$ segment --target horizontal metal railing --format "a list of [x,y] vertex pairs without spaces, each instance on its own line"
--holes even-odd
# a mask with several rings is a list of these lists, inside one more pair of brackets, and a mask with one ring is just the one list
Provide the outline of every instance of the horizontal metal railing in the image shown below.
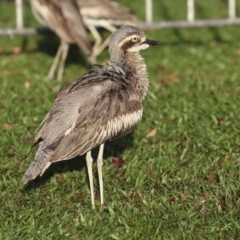
[[228,0],[228,18],[222,19],[216,19],[196,20],[195,17],[195,1],[193,0],[187,0],[186,6],[187,8],[187,20],[183,21],[169,21],[153,22],[152,15],[152,0],[145,0],[146,4],[146,21],[152,25],[157,29],[172,28],[184,28],[205,27],[215,27],[220,26],[239,25],[240,23],[240,19],[236,15],[236,0]]

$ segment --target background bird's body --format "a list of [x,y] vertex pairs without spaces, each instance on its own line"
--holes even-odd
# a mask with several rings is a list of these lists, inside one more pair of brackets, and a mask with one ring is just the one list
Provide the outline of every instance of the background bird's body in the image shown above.
[[39,22],[44,25],[49,27],[53,31],[61,38],[61,44],[59,48],[48,75],[46,78],[48,80],[53,78],[55,70],[60,60],[60,64],[58,76],[58,80],[62,79],[65,61],[68,53],[69,44],[76,43],[82,51],[83,50],[87,55],[91,53],[92,49],[83,20],[79,11],[79,6],[75,0],[30,0],[32,11]]
[[91,49],[91,46],[89,42],[84,23],[78,10],[80,8],[75,0],[59,0],[61,1],[53,0],[30,0],[32,10],[35,16],[40,23],[47,26],[53,30],[61,39],[69,43],[75,43],[83,50],[87,53],[90,53]]

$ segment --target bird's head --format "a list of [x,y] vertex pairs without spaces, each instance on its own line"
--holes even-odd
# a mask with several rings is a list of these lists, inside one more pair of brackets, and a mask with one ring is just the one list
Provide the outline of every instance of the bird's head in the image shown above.
[[112,61],[116,61],[116,59],[120,57],[125,55],[127,53],[131,53],[135,52],[137,53],[141,50],[147,49],[150,45],[158,45],[158,42],[157,42],[153,40],[146,39],[146,35],[144,33],[140,28],[131,26],[130,25],[126,25],[121,27],[116,31],[112,34],[109,43],[109,50],[110,56]]

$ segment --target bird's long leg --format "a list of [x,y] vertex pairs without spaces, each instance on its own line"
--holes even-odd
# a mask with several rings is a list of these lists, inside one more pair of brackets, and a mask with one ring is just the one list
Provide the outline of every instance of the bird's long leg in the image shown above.
[[91,25],[89,25],[88,28],[93,36],[95,40],[95,41],[94,45],[92,49],[92,53],[89,59],[90,63],[94,64],[95,62],[96,64],[96,55],[97,57],[96,53],[98,52],[99,45],[100,47],[102,40],[102,38],[97,30],[95,26]]
[[62,55],[60,60],[58,73],[57,80],[60,81],[62,80],[63,73],[65,65],[65,63],[68,53],[69,48],[69,44],[67,42],[63,41],[62,42]]
[[99,180],[100,194],[100,198],[101,204],[102,206],[104,202],[103,187],[103,179],[102,172],[103,160],[104,144],[101,144],[99,148],[98,156],[97,161],[98,174]]
[[105,39],[103,43],[95,50],[94,54],[95,60],[99,55],[108,45],[110,38],[111,37],[107,37],[107,39]]
[[[95,58],[107,47],[110,39],[110,35],[109,37],[107,37],[104,41],[95,51]],[[108,30],[108,31],[113,33],[114,32],[118,29],[112,25],[108,24],[110,25],[104,25],[103,27]]]
[[61,43],[56,54],[50,69],[48,75],[43,79],[46,81],[53,79],[54,75],[55,72],[60,59],[62,55],[64,43],[64,41],[61,41]]
[[91,151],[87,152],[86,156],[86,160],[88,173],[90,188],[91,197],[91,201],[93,209],[95,209],[94,194],[93,181],[92,166],[93,160],[91,155]]

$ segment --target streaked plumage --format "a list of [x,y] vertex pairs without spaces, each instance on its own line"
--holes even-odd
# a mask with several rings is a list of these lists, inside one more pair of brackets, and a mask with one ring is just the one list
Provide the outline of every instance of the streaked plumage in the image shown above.
[[[92,162],[90,151],[95,147],[101,145],[100,152],[98,157],[99,175],[101,175],[101,167],[103,159],[103,144],[108,141],[124,136],[133,130],[141,119],[143,110],[142,103],[146,95],[148,87],[148,78],[145,64],[143,58],[140,56],[139,51],[145,49],[150,45],[156,45],[157,41],[147,40],[143,31],[138,28],[131,26],[123,26],[112,35],[109,45],[110,61],[107,65],[91,71],[87,73],[74,82],[68,85],[61,90],[56,98],[53,106],[45,118],[45,122],[35,139],[34,144],[39,144],[39,148],[37,152],[34,160],[23,177],[22,182],[25,184],[34,179],[39,175],[42,175],[51,163],[72,158],[87,152],[87,162],[89,171],[89,166]],[[92,181],[91,176],[89,176],[93,208],[94,205]],[[101,188],[101,178],[99,178],[100,184],[101,202],[103,205],[103,191]]]
[[48,80],[52,78],[56,69],[59,60],[61,60],[58,75],[58,80],[62,79],[65,61],[68,53],[69,44],[75,43],[87,54],[91,54],[92,48],[87,35],[86,29],[81,16],[79,12],[79,6],[76,0],[30,0],[32,11],[39,22],[48,27],[52,29],[61,39],[61,44],[59,48],[48,75],[46,78]]

